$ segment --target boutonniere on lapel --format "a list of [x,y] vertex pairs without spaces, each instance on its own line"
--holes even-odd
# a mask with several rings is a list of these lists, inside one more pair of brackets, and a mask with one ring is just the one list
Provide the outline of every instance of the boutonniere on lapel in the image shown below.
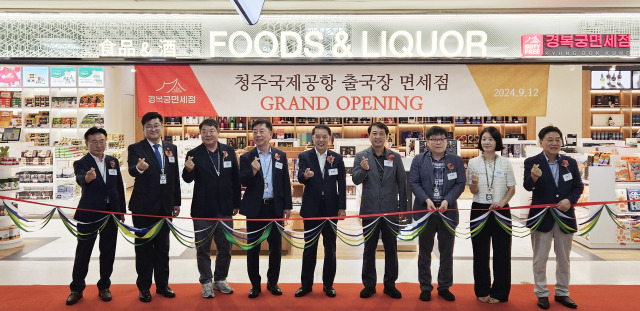
[[391,162],[395,161],[394,160],[394,154],[392,154],[388,156],[387,160]]
[[453,172],[455,168],[455,167],[452,163],[448,163],[447,165],[447,169],[448,168],[450,172]]
[[280,154],[279,153],[275,153],[274,157],[276,161],[280,161]]
[[223,159],[225,159],[229,156],[228,155],[227,151],[223,151],[222,154],[223,152]]
[[334,163],[335,157],[330,155],[328,157],[327,155],[327,160],[329,163],[332,168],[333,161]]
[[115,168],[116,165],[115,160],[111,160],[110,162],[111,168]]
[[172,157],[173,155],[172,151],[170,150],[165,150],[165,153],[167,157]]
[[562,160],[561,165],[562,167],[566,168],[567,172],[568,170],[569,163],[568,160]]

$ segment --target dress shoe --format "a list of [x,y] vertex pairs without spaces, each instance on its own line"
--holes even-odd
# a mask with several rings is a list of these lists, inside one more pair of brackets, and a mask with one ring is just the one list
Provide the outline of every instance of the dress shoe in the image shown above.
[[549,301],[548,297],[539,297],[538,299],[537,306],[542,309],[549,309]]
[[312,288],[310,287],[306,288],[304,287],[300,287],[295,293],[295,297],[302,297],[306,295],[306,294],[311,292],[312,290]]
[[156,287],[156,293],[161,295],[167,298],[175,298],[176,295],[174,291],[168,286],[164,286],[162,287]]
[[248,297],[251,298],[255,298],[259,296],[261,292],[261,288],[259,286],[257,287],[252,287],[249,292]]
[[374,293],[375,295],[376,291],[375,287],[365,287],[360,293],[360,297],[363,298],[370,298]]
[[402,296],[401,292],[394,286],[395,287],[390,287],[385,286],[383,292],[385,294],[395,299],[400,299]]
[[577,308],[577,304],[568,296],[554,296],[554,299],[555,301],[560,303],[566,307],[570,308],[575,309]]
[[72,291],[68,297],[66,301],[66,305],[72,305],[78,302],[83,296],[82,292],[80,292]]
[[108,288],[99,291],[99,296],[103,302],[104,301],[107,302],[112,300],[112,294]]
[[431,291],[424,290],[422,291],[421,292],[419,298],[422,301],[430,301],[431,299]]
[[323,290],[329,298],[330,297],[336,297],[336,291],[333,286],[323,286]]
[[147,289],[143,290],[140,290],[139,293],[139,300],[143,302],[150,302],[152,301],[152,297],[149,290]]
[[443,290],[439,290],[437,294],[447,301],[453,301],[455,300],[455,296],[447,289]]
[[267,286],[267,290],[271,292],[274,295],[278,296],[282,295],[282,291],[281,290],[277,284],[273,284],[268,283]]

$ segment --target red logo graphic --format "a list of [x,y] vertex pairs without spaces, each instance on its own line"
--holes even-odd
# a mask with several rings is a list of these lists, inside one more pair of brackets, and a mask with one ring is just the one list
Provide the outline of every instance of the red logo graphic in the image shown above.
[[190,66],[186,65],[162,66],[138,65],[136,68],[136,87],[138,110],[138,115],[141,116],[150,111],[155,111],[166,116],[184,116],[195,115],[218,116],[211,102]]
[[526,57],[529,56],[543,56],[543,35],[539,34],[526,34],[521,37],[521,47],[522,55]]

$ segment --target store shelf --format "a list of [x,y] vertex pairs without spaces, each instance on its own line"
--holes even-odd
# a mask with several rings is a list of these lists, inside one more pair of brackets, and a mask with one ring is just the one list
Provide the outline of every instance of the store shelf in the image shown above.
[[19,168],[22,169],[37,169],[48,170],[52,170],[53,168],[53,166],[49,165],[50,166],[38,165],[20,165]]

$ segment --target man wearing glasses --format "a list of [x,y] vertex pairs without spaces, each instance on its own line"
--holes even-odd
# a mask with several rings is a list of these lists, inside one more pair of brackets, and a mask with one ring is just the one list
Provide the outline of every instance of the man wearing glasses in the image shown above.
[[[241,192],[238,163],[235,151],[233,147],[218,142],[219,130],[218,122],[212,119],[206,119],[199,125],[202,144],[191,150],[187,153],[182,178],[187,183],[195,181],[191,209],[191,216],[193,220],[197,250],[197,265],[199,272],[203,298],[214,298],[214,290],[218,290],[224,294],[232,294],[233,290],[226,281],[231,261],[231,244],[225,237],[223,225],[217,221],[194,218],[226,218],[225,225],[233,227],[231,217],[237,213],[240,206]],[[216,248],[215,273],[212,274],[210,252],[212,237],[215,242]]]
[[[457,226],[458,222],[457,200],[464,190],[466,181],[464,161],[460,156],[446,153],[447,140],[446,138],[447,132],[443,127],[433,126],[426,133],[428,150],[414,158],[410,169],[409,182],[415,198],[413,206],[414,211],[420,210],[434,213],[429,217],[426,227],[419,237],[418,276],[421,290],[420,301],[430,301],[433,287],[431,273],[431,254],[434,244],[434,237],[437,232],[440,265],[438,275],[438,295],[447,301],[454,301],[455,297],[449,290],[453,283],[453,252],[455,237],[447,228],[444,221],[448,221],[452,227]],[[426,212],[414,213],[414,219],[418,220],[424,216]]]
[[[128,147],[128,170],[130,175],[135,178],[134,187],[129,204],[129,208],[133,214],[133,225],[138,228],[145,228],[155,225],[162,218],[154,217],[144,217],[135,215],[153,215],[169,217],[180,215],[181,196],[176,146],[161,139],[163,130],[163,118],[158,112],[148,112],[141,119],[145,139]],[[156,293],[168,298],[175,298],[175,292],[168,286],[169,270],[169,229],[167,225],[163,225],[158,233],[151,241],[136,239],[136,243],[141,245],[135,247],[136,255],[136,269],[138,276],[136,283],[139,290],[139,300],[143,302],[149,302],[153,299],[149,290],[154,276],[156,284]]]

